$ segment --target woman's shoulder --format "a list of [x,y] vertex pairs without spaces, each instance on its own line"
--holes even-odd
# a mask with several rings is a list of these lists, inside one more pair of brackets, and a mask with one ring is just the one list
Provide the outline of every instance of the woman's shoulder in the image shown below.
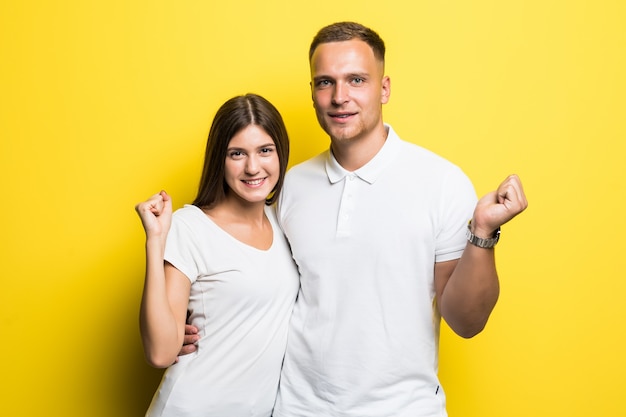
[[192,226],[205,223],[207,218],[203,211],[198,207],[194,205],[190,204],[185,204],[184,206],[174,211],[172,218],[172,223],[186,224]]

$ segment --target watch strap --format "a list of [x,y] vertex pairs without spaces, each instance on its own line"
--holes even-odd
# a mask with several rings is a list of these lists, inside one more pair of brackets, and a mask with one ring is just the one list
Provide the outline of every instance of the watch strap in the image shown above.
[[494,236],[490,238],[482,238],[477,236],[472,233],[471,228],[471,219],[467,227],[466,235],[468,242],[475,246],[482,248],[489,249],[494,247],[498,243],[501,232],[500,226],[494,233]]

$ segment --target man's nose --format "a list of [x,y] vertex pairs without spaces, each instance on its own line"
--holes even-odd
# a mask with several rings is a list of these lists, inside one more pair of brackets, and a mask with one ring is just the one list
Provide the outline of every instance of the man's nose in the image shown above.
[[347,87],[342,84],[344,83],[336,83],[333,90],[332,99],[333,104],[337,105],[341,105],[347,101],[347,95],[348,91]]

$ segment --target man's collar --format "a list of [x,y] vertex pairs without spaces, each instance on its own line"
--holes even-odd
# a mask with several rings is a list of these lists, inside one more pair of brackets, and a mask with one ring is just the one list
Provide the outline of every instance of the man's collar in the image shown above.
[[[370,184],[374,183],[380,176],[387,165],[391,163],[399,149],[400,140],[390,125],[384,124],[388,132],[387,138],[383,146],[373,158],[362,167],[356,170],[352,173],[360,178]],[[328,177],[331,183],[335,183],[340,181],[351,173],[345,169],[339,164],[330,150],[327,153],[325,165]]]

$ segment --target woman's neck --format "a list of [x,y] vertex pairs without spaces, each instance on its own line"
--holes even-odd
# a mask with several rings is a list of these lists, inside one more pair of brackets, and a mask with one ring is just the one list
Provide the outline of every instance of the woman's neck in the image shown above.
[[229,222],[256,224],[262,224],[266,220],[265,211],[265,201],[252,203],[227,196],[225,199],[212,207],[208,209],[203,210],[209,217],[217,219],[219,218]]
[[244,244],[254,247],[260,250],[267,250],[271,247],[273,240],[273,229],[271,224],[265,213],[265,202],[250,204],[241,204],[231,199],[227,199],[209,209],[204,209],[205,214],[216,224],[227,233]]

